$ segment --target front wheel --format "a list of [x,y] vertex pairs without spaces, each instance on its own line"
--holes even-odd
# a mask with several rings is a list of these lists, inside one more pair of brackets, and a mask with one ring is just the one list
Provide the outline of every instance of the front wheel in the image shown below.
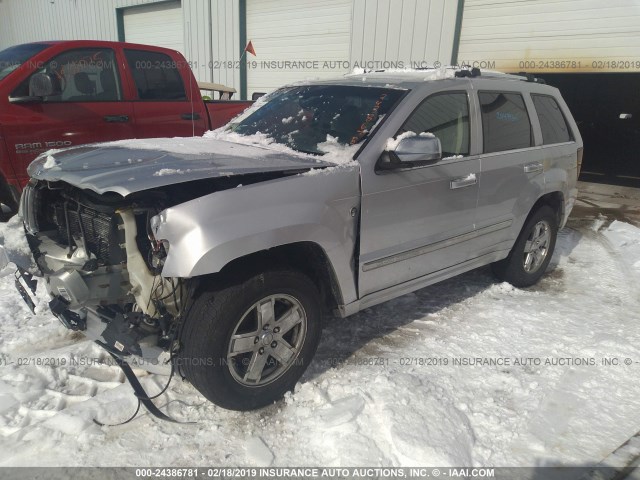
[[556,212],[550,206],[542,206],[528,218],[508,257],[492,265],[492,270],[498,278],[520,288],[530,286],[538,282],[546,270],[553,254],[557,237],[558,225]]
[[186,319],[182,336],[182,350],[179,358],[184,375],[204,396],[221,407],[233,410],[250,410],[265,406],[282,397],[284,393],[292,389],[311,361],[319,342],[321,327],[320,295],[314,283],[304,275],[294,271],[273,271],[256,275],[239,284],[213,291],[204,291],[195,300]]

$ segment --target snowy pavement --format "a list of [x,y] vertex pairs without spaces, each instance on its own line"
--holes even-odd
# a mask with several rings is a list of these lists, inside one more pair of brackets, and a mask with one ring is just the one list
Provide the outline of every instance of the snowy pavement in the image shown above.
[[[316,359],[293,394],[271,407],[251,413],[227,412],[207,402],[194,388],[178,379],[156,403],[174,418],[197,423],[181,425],[158,421],[144,411],[132,422],[119,427],[98,427],[92,419],[107,423],[122,422],[134,412],[137,402],[118,367],[107,364],[108,355],[76,333],[68,332],[44,309],[46,298],[40,289],[37,316],[30,313],[14,289],[10,268],[0,280],[0,466],[150,466],[228,465],[233,466],[499,466],[590,465],[599,462],[640,429],[640,228],[603,217],[597,219],[573,218],[560,235],[551,270],[537,286],[523,291],[493,280],[487,267],[418,291],[345,319],[328,321]],[[141,379],[150,394],[161,390],[167,377],[147,375]],[[17,223],[0,226],[5,242],[15,238]]]

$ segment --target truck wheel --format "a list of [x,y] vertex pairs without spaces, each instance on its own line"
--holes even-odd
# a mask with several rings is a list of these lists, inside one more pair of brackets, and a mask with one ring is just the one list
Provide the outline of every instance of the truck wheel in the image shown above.
[[520,288],[530,286],[538,282],[546,270],[554,251],[558,228],[557,214],[550,206],[542,206],[529,217],[519,235],[508,257],[501,261],[492,264],[492,270],[498,278]]
[[256,275],[244,282],[214,291],[203,291],[194,301],[185,321],[182,337],[182,347],[178,360],[185,376],[206,398],[223,408],[242,411],[256,409],[272,403],[293,388],[311,361],[319,341],[321,329],[320,295],[314,283],[303,274],[293,271],[271,271]]

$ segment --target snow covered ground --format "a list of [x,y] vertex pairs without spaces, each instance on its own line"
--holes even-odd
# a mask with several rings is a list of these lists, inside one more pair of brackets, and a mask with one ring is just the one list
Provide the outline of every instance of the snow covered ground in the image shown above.
[[[14,289],[11,269],[5,269],[0,280],[0,466],[73,465],[98,466],[198,465],[287,466],[522,466],[597,463],[640,429],[640,228],[603,218],[599,220],[572,219],[560,235],[552,270],[537,286],[523,291],[494,281],[488,269],[481,269],[369,309],[346,320],[333,319],[327,325],[316,359],[294,393],[271,407],[251,413],[227,412],[207,402],[193,387],[177,379],[157,404],[175,418],[196,423],[179,425],[158,421],[143,411],[130,423],[117,427],[98,427],[92,419],[107,423],[122,422],[134,412],[137,403],[117,366],[107,365],[108,356],[80,335],[65,330],[44,308],[47,299],[40,289],[37,316],[30,313]],[[151,394],[160,390],[167,378],[148,374],[141,380]],[[15,221],[0,228],[5,243],[16,242],[19,225]],[[490,359],[502,365],[460,365]],[[616,359],[617,364],[603,365],[603,359]]]

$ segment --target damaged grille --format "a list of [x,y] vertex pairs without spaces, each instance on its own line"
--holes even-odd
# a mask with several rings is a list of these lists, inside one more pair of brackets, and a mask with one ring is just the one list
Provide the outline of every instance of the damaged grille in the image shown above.
[[119,215],[114,210],[108,213],[94,209],[69,198],[64,198],[62,191],[49,189],[43,186],[29,185],[24,189],[21,201],[21,211],[27,232],[36,237],[44,235],[52,239],[60,246],[75,248],[86,246],[87,250],[95,256],[99,266],[120,264],[126,261],[126,255],[124,249],[120,246],[124,241],[124,233],[118,228],[121,223]]
[[107,265],[117,263],[124,260],[118,239],[118,224],[116,220],[117,216],[112,216],[83,207],[77,212],[77,204],[68,203],[66,213],[68,220],[69,227],[68,231],[65,216],[65,203],[53,205],[53,217],[56,223],[59,243],[65,246],[70,246],[69,232],[71,235],[72,245],[82,246],[82,238],[86,243],[87,250],[96,256],[99,264]]

